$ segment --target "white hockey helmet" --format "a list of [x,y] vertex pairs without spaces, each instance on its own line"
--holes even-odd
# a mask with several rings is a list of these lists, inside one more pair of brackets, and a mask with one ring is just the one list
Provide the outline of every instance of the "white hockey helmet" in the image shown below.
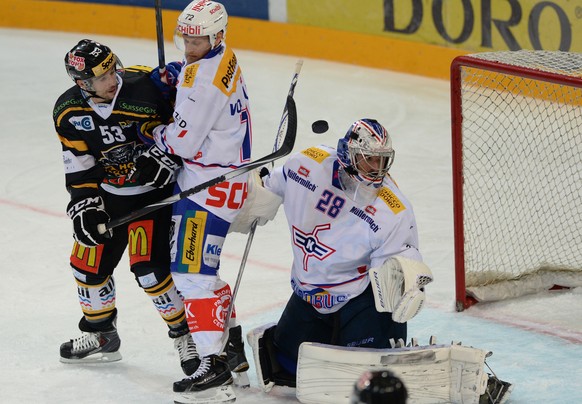
[[[388,172],[394,160],[394,152],[391,139],[386,129],[379,123],[375,120],[366,118],[354,122],[348,130],[345,136],[339,139],[337,150],[339,163],[344,169],[346,173],[356,181],[379,184]],[[362,167],[371,158],[379,159],[379,164],[375,164],[375,169],[371,171]]]
[[177,48],[184,51],[183,36],[208,36],[210,42],[211,48],[213,48],[219,32],[223,31],[223,40],[225,40],[228,15],[224,6],[220,3],[209,0],[194,0],[185,8],[178,18],[177,23],[177,27],[174,33],[174,41]]

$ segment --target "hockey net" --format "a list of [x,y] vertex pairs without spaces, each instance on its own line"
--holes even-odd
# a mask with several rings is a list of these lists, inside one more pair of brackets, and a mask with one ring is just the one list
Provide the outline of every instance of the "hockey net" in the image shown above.
[[477,301],[490,301],[506,299],[553,288],[582,286],[582,54],[546,51],[507,51],[475,54],[456,58],[451,65],[451,85],[456,291],[457,310],[462,310]]

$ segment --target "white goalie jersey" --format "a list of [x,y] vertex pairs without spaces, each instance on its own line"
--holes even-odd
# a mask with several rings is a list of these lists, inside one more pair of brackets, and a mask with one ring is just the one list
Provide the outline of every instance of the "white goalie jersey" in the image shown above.
[[374,201],[366,206],[358,205],[343,192],[338,180],[338,163],[335,149],[327,146],[312,147],[294,155],[281,167],[277,168],[264,180],[265,188],[283,198],[283,204],[292,238],[293,260],[291,283],[294,293],[310,303],[321,313],[329,313],[337,311],[351,299],[362,293],[369,285],[368,269],[382,265],[390,257],[398,255],[419,261],[423,261],[418,249],[418,236],[415,218],[411,205],[390,177],[386,177]]

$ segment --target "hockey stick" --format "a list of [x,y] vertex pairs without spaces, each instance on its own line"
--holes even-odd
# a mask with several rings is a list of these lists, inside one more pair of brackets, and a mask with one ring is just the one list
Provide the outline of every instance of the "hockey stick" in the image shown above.
[[205,182],[155,203],[148,205],[142,208],[98,226],[98,231],[102,234],[108,230],[126,223],[161,208],[193,195],[220,183],[231,179],[283,157],[287,155],[292,151],[295,142],[297,127],[297,115],[295,103],[292,97],[288,96],[280,126],[279,131],[283,130],[282,125],[286,122],[286,130],[281,148],[275,152],[261,158],[253,162],[251,162]]
[[[255,219],[251,225],[244,252],[241,261],[236,281],[232,293],[231,299],[225,319],[225,335],[228,336],[227,330],[234,306],[234,303],[238,292],[250,249],[258,223],[258,219]],[[294,92],[303,63],[303,60],[298,60],[295,67],[295,71],[293,76],[288,94],[288,99],[293,99]],[[274,153],[282,147],[281,143],[283,134],[281,128],[285,118],[285,111],[284,109],[282,118],[273,148]],[[225,349],[228,339],[227,337],[225,342],[223,340],[223,347],[221,351]],[[271,163],[271,170],[274,165],[274,159]]]
[[165,71],[165,52],[164,47],[163,26],[162,13],[161,0],[155,0],[154,2],[156,25],[157,46],[158,50],[158,59],[160,76],[162,76]]

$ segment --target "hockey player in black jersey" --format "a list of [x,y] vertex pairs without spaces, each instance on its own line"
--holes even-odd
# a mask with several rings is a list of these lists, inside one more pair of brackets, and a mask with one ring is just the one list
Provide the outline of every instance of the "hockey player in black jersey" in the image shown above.
[[[180,164],[157,150],[149,132],[155,125],[169,122],[172,112],[171,105],[149,77],[148,69],[143,67],[123,69],[121,62],[108,46],[84,38],[65,55],[66,70],[75,84],[58,98],[53,111],[53,120],[62,148],[66,188],[70,195],[67,213],[73,222],[74,244],[70,262],[77,285],[78,295],[83,315],[78,325],[83,335],[60,345],[61,362],[71,363],[116,361],[122,358],[119,352],[120,340],[116,327],[116,292],[113,273],[127,248],[130,266],[138,284],[151,299],[158,312],[169,328],[169,335],[178,351],[182,369],[188,375],[194,373],[200,363],[186,321],[182,299],[174,284],[169,270],[170,260],[169,234],[171,230],[171,207],[163,208],[102,234],[97,229],[98,225],[171,195],[173,188],[173,174]],[[148,173],[150,179],[145,186],[127,178],[139,155],[160,160],[155,172]]]

